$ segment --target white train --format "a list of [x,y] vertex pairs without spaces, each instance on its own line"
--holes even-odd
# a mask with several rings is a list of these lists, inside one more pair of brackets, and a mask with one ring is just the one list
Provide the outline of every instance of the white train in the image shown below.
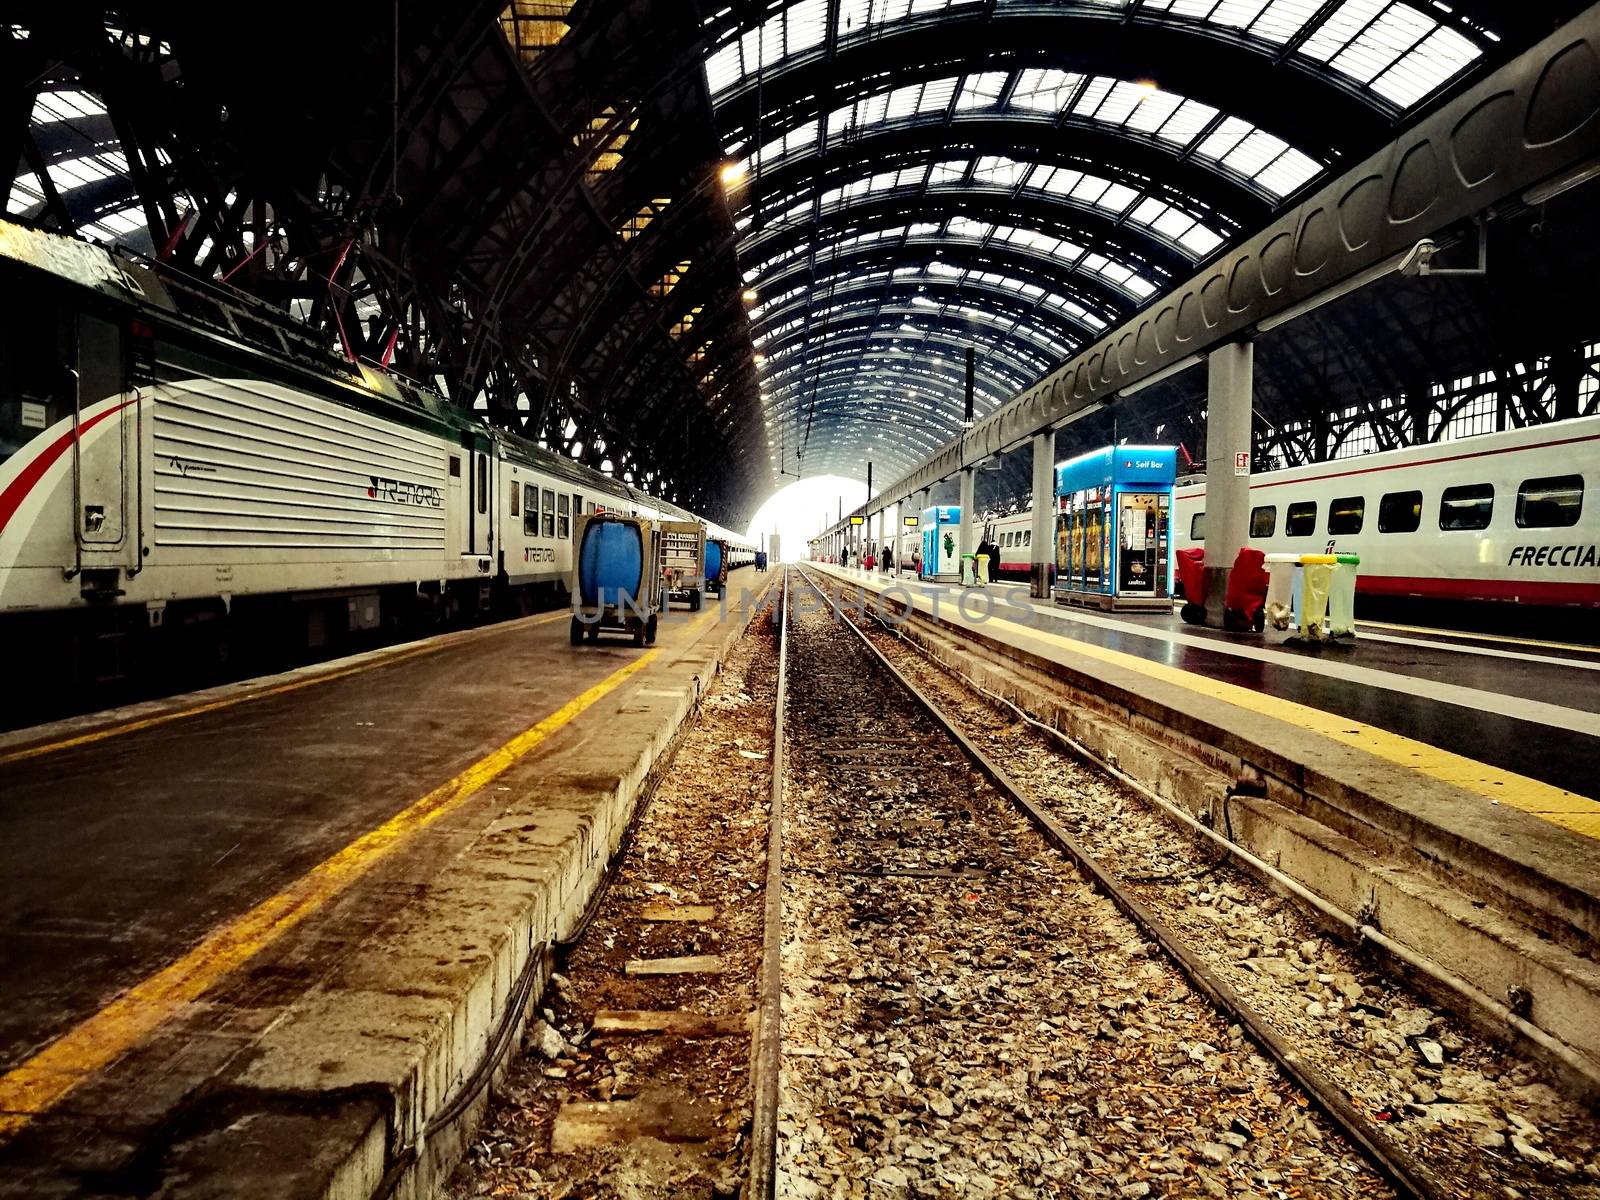
[[[601,508],[684,520],[686,511],[473,419],[426,390],[325,351],[298,325],[266,305],[79,241],[0,222],[0,286],[11,301],[0,334],[0,619],[16,639],[42,638],[61,662],[71,653],[64,635],[120,638],[173,624],[235,626],[248,617],[256,635],[325,645],[353,632],[495,608],[528,609],[538,592],[563,593],[571,562],[573,516]],[[743,537],[711,524],[707,534],[725,541],[733,567],[753,561],[754,547]]]
[[[1525,605],[1600,607],[1600,417],[1588,417],[1443,443],[1430,444],[1261,474],[1252,478],[1249,545],[1269,553],[1359,553],[1358,595],[1475,603],[1508,602]],[[1175,490],[1173,544],[1176,550],[1199,544],[1205,530],[1204,479],[1181,481]]]
[[[1423,601],[1600,607],[1600,417],[1585,418],[1260,474],[1251,479],[1250,545],[1271,554],[1352,551],[1361,556],[1358,594]],[[1001,555],[996,577],[1027,581],[1032,556],[1030,512],[984,520],[983,527]],[[1200,477],[1180,481],[1175,490],[1172,541],[1174,550],[1202,544],[1205,515],[1205,480]],[[903,540],[903,562],[909,565],[911,542]]]

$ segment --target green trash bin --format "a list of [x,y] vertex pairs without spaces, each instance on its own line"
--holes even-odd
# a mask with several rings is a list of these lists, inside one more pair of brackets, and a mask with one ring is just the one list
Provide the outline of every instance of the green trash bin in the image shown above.
[[1328,593],[1328,621],[1330,638],[1351,638],[1355,637],[1354,622],[1354,600],[1360,560],[1358,555],[1351,553],[1339,553],[1336,557]]
[[960,579],[962,586],[971,587],[976,585],[976,556],[972,554],[962,554],[961,559]]

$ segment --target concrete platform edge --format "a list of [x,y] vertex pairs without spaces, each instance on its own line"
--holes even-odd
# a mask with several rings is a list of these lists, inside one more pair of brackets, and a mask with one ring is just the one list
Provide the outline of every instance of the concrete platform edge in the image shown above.
[[[230,1138],[213,1136],[174,1144],[168,1149],[161,1197],[238,1195],[361,1200],[431,1196],[454,1169],[488,1103],[488,1088],[473,1097],[449,1125],[424,1134],[441,1107],[454,1103],[462,1082],[479,1068],[515,997],[518,981],[534,955],[532,989],[513,1023],[493,1075],[500,1076],[547,981],[552,959],[545,947],[570,933],[580,920],[639,803],[693,718],[698,702],[749,622],[737,613],[641,672],[615,694],[630,730],[605,739],[626,762],[618,770],[580,770],[558,752],[537,766],[537,790],[516,795],[446,870],[433,877],[393,930],[370,939],[324,983],[294,1003],[220,1086],[236,1108],[259,1102],[248,1133],[252,1145],[288,1149],[308,1136],[301,1118],[279,1115],[283,1097],[352,1095],[382,1111],[365,1121],[330,1122],[323,1131],[339,1145],[318,1145],[316,1177],[292,1188],[252,1173]],[[459,961],[429,967],[444,943],[460,951]]]

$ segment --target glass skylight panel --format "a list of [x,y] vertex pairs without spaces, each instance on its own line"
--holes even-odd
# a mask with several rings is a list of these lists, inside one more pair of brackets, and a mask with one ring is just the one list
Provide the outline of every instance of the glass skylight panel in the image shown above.
[[1012,98],[1012,105],[1030,110],[1051,113],[1059,113],[1082,83],[1084,76],[1063,70],[1030,68],[1022,71]]
[[1253,177],[1281,155],[1289,147],[1282,140],[1261,130],[1253,130],[1234,147],[1222,160],[1227,165],[1249,177]]
[[1183,97],[1156,89],[1130,84],[1119,84],[1117,89],[1113,91],[1113,99],[1118,89],[1127,88],[1138,96],[1125,122],[1127,127],[1143,132],[1152,133],[1160,129],[1186,101]]
[[821,44],[826,36],[827,0],[797,0],[755,29],[747,30],[708,57],[706,64],[707,83],[713,98],[748,76]]
[[994,226],[990,224],[982,222],[963,216],[955,216],[949,221],[947,229],[950,236],[972,238],[981,241],[993,232]]
[[996,103],[1009,77],[1009,72],[997,71],[969,75],[965,80],[956,102],[956,109],[960,111],[990,107]]
[[1300,31],[1322,6],[1323,0],[1271,0],[1249,27],[1249,32],[1277,45],[1282,45]]
[[1440,26],[1412,50],[1404,55],[1372,83],[1373,90],[1404,107],[1409,107],[1455,76],[1479,56],[1480,50],[1455,30]]
[[930,186],[957,184],[963,181],[970,163],[964,160],[939,162],[932,165],[930,177]]
[[[1119,80],[1113,82],[1092,113],[1095,119],[1116,125],[1126,124],[1136,109],[1149,97],[1155,93],[1153,88]],[[1081,106],[1076,111],[1084,111]]]
[[31,117],[32,124],[42,124],[54,121],[69,121],[80,118],[104,115],[106,110],[100,102],[86,93],[76,90],[42,91],[37,95]]
[[973,182],[1009,187],[1020,181],[1030,168],[1030,164],[1023,163],[1001,156],[983,156],[977,160],[973,170]]

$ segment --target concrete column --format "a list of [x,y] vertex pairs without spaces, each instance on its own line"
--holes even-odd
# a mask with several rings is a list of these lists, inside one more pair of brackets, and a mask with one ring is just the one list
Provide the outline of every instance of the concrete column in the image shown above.
[[[1231,566],[1247,540],[1249,512],[1249,467],[1252,453],[1253,343],[1236,341],[1211,351],[1208,361],[1208,403],[1206,453],[1206,503],[1204,529],[1207,625],[1220,627],[1223,623],[1224,597]],[[1235,471],[1238,455],[1244,455],[1244,472]]]
[[873,538],[876,569],[881,572],[883,568],[883,562],[885,519],[885,514],[884,510],[880,510],[871,518],[875,521]]
[[1030,564],[1030,597],[1047,598],[1050,594],[1051,571],[1055,560],[1054,541],[1055,516],[1054,459],[1055,432],[1051,430],[1032,436],[1032,492]]
[[959,472],[959,494],[960,516],[956,541],[956,563],[952,565],[958,573],[962,570],[961,564],[965,555],[976,552],[976,539],[970,532],[972,519],[975,513],[975,491],[976,469],[968,467]]

